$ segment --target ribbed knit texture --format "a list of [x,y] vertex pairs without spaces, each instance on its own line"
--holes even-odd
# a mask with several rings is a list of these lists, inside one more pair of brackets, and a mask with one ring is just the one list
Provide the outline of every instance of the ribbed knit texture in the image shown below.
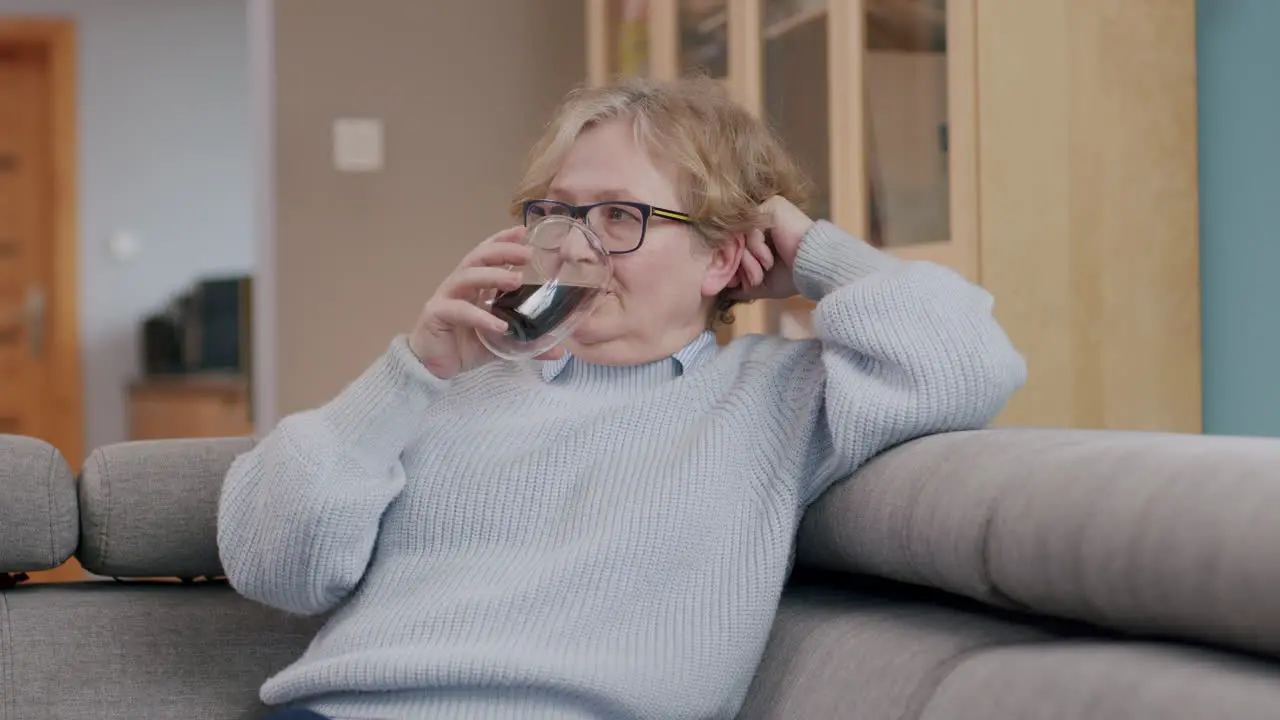
[[924,434],[981,427],[993,418],[1026,375],[1023,361],[991,316],[991,296],[940,266],[898,262],[820,221],[803,241],[795,272],[804,295],[820,300],[815,319],[819,340],[801,342],[754,335],[717,350],[705,342],[671,358],[635,367],[597,367],[573,359],[552,369],[497,361],[444,382],[430,375],[398,337],[381,359],[328,405],[289,417],[231,468],[223,492],[217,539],[233,587],[249,597],[297,614],[334,613],[301,659],[268,681],[260,693],[267,704],[300,703],[337,718],[733,718],[762,655],[784,582],[798,518],[808,502],[883,448]]

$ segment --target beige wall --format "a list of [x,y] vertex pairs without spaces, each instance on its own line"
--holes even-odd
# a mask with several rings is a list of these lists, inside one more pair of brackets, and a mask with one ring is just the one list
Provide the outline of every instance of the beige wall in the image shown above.
[[[326,401],[382,351],[393,334],[407,330],[432,290],[470,246],[512,223],[505,210],[528,148],[562,95],[585,78],[585,36],[582,0],[468,0],[464,2],[428,2],[416,0],[277,0],[274,20],[276,205],[276,417]],[[333,119],[346,116],[377,117],[385,121],[387,165],[379,174],[343,174],[332,169],[330,136]]]

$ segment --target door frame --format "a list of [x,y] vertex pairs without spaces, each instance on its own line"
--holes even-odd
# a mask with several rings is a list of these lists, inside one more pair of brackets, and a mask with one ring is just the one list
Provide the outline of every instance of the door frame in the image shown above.
[[51,63],[52,171],[52,238],[48,326],[51,409],[47,438],[75,469],[84,461],[84,418],[78,309],[78,235],[77,37],[74,23],[70,19],[0,15],[0,45],[34,45],[44,48]]
[[248,0],[250,107],[252,125],[255,266],[252,293],[252,356],[250,362],[252,417],[255,435],[260,436],[271,430],[278,420],[277,394],[276,295],[276,228],[275,59],[275,0]]

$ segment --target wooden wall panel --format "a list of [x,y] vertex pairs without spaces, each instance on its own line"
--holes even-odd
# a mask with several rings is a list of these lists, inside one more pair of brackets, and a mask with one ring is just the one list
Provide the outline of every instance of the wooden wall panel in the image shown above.
[[979,130],[982,283],[997,297],[997,314],[1029,361],[1031,379],[1001,418],[1001,423],[1199,432],[1201,424],[1194,0],[1024,0],[979,4]]

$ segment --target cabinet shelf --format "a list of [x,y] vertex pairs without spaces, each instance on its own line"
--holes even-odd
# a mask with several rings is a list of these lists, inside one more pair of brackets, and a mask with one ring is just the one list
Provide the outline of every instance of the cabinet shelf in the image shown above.
[[886,50],[943,52],[946,48],[947,14],[944,1],[938,0],[867,0],[866,21],[867,49],[873,51]]
[[767,41],[779,39],[789,33],[827,16],[828,12],[825,4],[815,4],[795,11],[785,17],[769,22],[762,31],[762,38]]
[[721,29],[726,27],[728,22],[728,10],[719,10],[708,15],[697,22],[694,29],[697,34],[708,35]]

